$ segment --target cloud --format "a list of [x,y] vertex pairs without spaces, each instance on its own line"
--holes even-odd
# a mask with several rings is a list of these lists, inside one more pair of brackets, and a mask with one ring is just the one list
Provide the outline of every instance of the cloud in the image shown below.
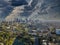
[[[29,0],[27,2],[30,3],[29,5],[25,5],[25,6],[17,6],[12,8],[12,6],[10,5],[9,0],[7,1],[7,0],[5,0],[4,2],[2,1],[1,2],[3,2],[3,3],[0,4],[1,5],[2,4],[3,6],[0,7],[0,13],[1,15],[0,15],[1,17],[5,17],[5,18],[10,20],[10,19],[19,18],[21,19],[21,18],[28,18],[28,19],[33,19],[34,20],[34,19],[39,19],[39,20],[59,20],[60,19],[60,0]],[[7,5],[6,2],[7,2]],[[29,6],[29,5],[31,5]],[[31,3],[30,3],[31,2]],[[3,16],[2,16],[3,15]]]
[[9,15],[9,13],[14,9],[10,6],[9,2],[8,4],[6,0],[0,0],[0,20],[4,20],[5,17]]
[[13,11],[4,19],[9,20],[10,20],[10,21],[15,19],[16,18],[20,18],[20,12],[21,14],[24,10],[24,6],[17,6],[19,7],[15,7]]
[[[37,4],[41,4],[36,7],[39,7],[39,8],[37,8],[37,10],[34,11],[31,16],[28,18],[33,19],[34,16],[34,19],[38,18],[38,19],[41,19],[41,18],[45,20],[57,20],[58,19],[59,20],[60,19],[60,3],[59,4],[60,0],[41,0],[41,2]],[[37,11],[38,10],[38,11]]]

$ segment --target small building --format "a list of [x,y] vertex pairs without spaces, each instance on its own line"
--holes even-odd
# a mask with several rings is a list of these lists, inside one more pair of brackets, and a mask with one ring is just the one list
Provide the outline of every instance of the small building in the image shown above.
[[0,44],[0,45],[4,45],[1,41]]
[[37,34],[37,30],[30,30],[29,33],[31,35],[37,35],[36,32]]
[[1,32],[2,28],[0,25],[0,30]]
[[56,29],[56,35],[60,35],[60,29]]

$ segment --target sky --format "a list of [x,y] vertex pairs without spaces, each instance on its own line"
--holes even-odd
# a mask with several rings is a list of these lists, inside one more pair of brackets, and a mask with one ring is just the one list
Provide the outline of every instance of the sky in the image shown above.
[[[28,4],[26,6],[25,4],[14,6],[10,4],[13,2],[8,2],[12,0],[10,0],[0,0],[0,20],[5,20],[3,19],[9,20],[11,20],[9,21],[16,19],[14,18],[24,19],[28,18],[26,19],[37,20],[44,20],[42,21],[47,20],[53,20],[58,21],[56,20],[60,21],[60,0],[26,0]],[[24,1],[25,0],[23,0],[23,1]]]

